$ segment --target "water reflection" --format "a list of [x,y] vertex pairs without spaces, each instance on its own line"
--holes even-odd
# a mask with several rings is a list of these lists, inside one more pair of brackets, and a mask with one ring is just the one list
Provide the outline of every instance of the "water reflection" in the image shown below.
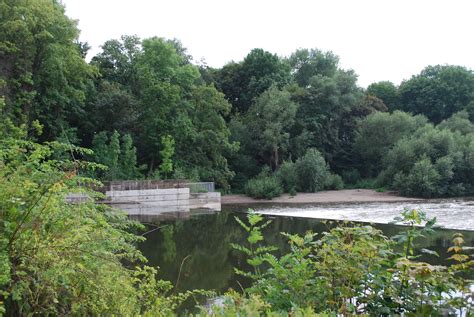
[[[240,289],[239,283],[245,287],[249,282],[234,274],[233,267],[246,268],[245,258],[239,253],[232,250],[229,243],[243,243],[246,237],[244,232],[235,221],[234,216],[245,217],[244,213],[229,211],[218,213],[191,215],[186,219],[166,220],[146,219],[147,223],[152,221],[161,228],[146,235],[147,240],[141,244],[140,248],[149,261],[149,265],[160,267],[160,277],[173,282],[179,291],[194,289],[211,289],[223,292],[229,288]],[[275,216],[265,216],[274,220],[272,224],[265,229],[264,233],[267,243],[278,247],[280,253],[288,251],[287,241],[279,232],[297,233],[301,234],[309,230],[320,233],[328,229],[329,224],[316,219]],[[441,230],[419,242],[419,248],[429,248],[439,253],[441,257],[427,256],[421,260],[429,261],[434,264],[445,264],[446,250],[452,238],[453,230]],[[398,226],[390,225],[375,225],[388,236],[393,236],[403,228]],[[474,246],[474,231],[461,231],[465,236],[467,246]]]

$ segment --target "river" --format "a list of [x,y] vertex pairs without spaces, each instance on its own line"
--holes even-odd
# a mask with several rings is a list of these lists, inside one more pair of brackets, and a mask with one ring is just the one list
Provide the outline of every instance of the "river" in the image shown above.
[[426,200],[414,202],[365,203],[323,204],[308,204],[300,207],[276,205],[270,207],[266,206],[259,206],[255,209],[260,213],[268,215],[272,215],[321,219],[344,220],[385,224],[389,223],[404,210],[404,208],[421,210],[425,212],[428,218],[437,218],[437,224],[447,229],[466,230],[474,230],[474,201],[471,197],[467,199],[446,199]]
[[147,258],[150,266],[159,266],[160,278],[169,280],[181,291],[199,288],[223,292],[230,288],[240,289],[240,285],[247,286],[249,282],[235,275],[233,267],[246,269],[245,257],[231,248],[230,243],[243,243],[246,236],[244,231],[237,223],[233,217],[245,217],[244,212],[250,207],[273,221],[264,231],[266,243],[279,247],[279,253],[287,252],[288,246],[285,237],[279,233],[284,232],[301,234],[309,230],[319,233],[327,230],[330,225],[320,219],[349,219],[355,221],[371,222],[388,236],[393,236],[405,227],[387,223],[401,212],[405,208],[421,208],[430,216],[436,216],[445,229],[438,229],[436,233],[418,241],[418,249],[427,248],[438,252],[441,257],[426,255],[421,259],[436,264],[447,264],[447,249],[450,245],[453,233],[460,232],[464,234],[467,246],[474,246],[474,224],[473,220],[474,200],[436,200],[414,203],[340,204],[330,205],[276,206],[262,205],[225,207],[221,213],[192,213],[188,218],[162,221],[147,218],[149,232],[146,236],[147,240],[140,245],[140,249]]

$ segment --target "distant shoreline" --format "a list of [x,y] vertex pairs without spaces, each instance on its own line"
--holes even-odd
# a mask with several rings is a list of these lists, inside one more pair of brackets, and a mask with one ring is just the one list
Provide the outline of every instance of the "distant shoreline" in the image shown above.
[[360,203],[383,202],[404,202],[423,201],[423,198],[414,198],[398,196],[396,192],[391,191],[387,192],[376,192],[375,190],[365,189],[350,189],[346,190],[341,190],[323,191],[315,193],[299,193],[295,196],[290,196],[288,193],[271,200],[263,199],[256,199],[243,195],[225,195],[221,197],[221,205],[261,204],[271,203],[292,204],[319,203]]

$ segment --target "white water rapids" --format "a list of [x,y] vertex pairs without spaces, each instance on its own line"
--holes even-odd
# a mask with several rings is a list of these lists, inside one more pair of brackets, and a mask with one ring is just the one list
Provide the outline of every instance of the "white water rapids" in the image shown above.
[[426,212],[428,218],[437,217],[437,224],[445,228],[461,230],[470,230],[474,231],[474,200],[472,199],[456,199],[428,200],[411,202],[371,203],[353,203],[331,204],[318,204],[299,206],[266,206],[255,208],[255,211],[262,214],[295,217],[300,217],[320,219],[341,220],[345,220],[358,222],[379,223],[385,224],[390,222],[406,208],[413,209],[418,209]]

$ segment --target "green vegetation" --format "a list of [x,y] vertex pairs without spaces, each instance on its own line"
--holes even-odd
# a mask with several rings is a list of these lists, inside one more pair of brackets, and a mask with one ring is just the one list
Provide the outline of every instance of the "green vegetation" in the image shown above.
[[123,213],[88,200],[78,203],[68,203],[66,197],[69,193],[81,193],[96,198],[99,194],[88,189],[98,182],[81,176],[83,170],[98,168],[97,164],[79,161],[59,160],[53,158],[56,151],[67,149],[77,154],[90,155],[92,151],[55,142],[39,144],[29,140],[24,126],[17,129],[10,119],[1,119],[0,124],[0,196],[1,244],[0,263],[0,314],[17,315],[133,315],[153,313],[166,315],[172,313],[177,305],[197,291],[180,294],[171,293],[173,286],[168,282],[157,280],[155,269],[144,265],[146,260],[134,246],[144,239],[134,233],[143,226],[127,219]]
[[[179,41],[154,37],[145,39],[127,35],[106,41],[88,64],[85,60],[89,46],[76,40],[79,33],[75,21],[65,16],[62,4],[55,1],[8,1],[2,3],[0,35],[4,65],[0,71],[0,88],[6,102],[0,115],[10,118],[16,125],[25,124],[31,138],[37,121],[43,126],[43,133],[35,139],[40,142],[57,141],[95,150],[92,156],[78,156],[109,167],[89,175],[102,180],[184,178],[200,181],[214,181],[223,192],[240,192],[272,183],[275,189],[277,179],[284,192],[304,191],[309,192],[325,189],[353,188],[360,184],[366,187],[394,189],[411,196],[434,197],[472,194],[472,166],[469,162],[469,142],[473,138],[474,100],[474,73],[461,66],[430,66],[399,86],[387,81],[373,83],[366,90],[357,85],[357,76],[353,71],[341,69],[336,54],[315,49],[299,49],[284,58],[258,48],[254,49],[240,62],[232,62],[218,69],[203,65],[197,66]],[[419,129],[432,124],[436,130],[451,131],[449,150],[440,156],[436,149],[414,148],[418,136],[429,142],[428,132]],[[407,150],[406,165],[402,166],[390,158]],[[265,182],[253,180],[267,167],[271,170]],[[439,176],[442,163],[453,171]],[[315,150],[321,157],[308,157]],[[377,178],[377,182],[365,181]]]
[[[173,315],[178,305],[194,294],[210,294],[198,290],[181,294],[170,283],[158,279],[156,269],[145,266],[145,260],[134,246],[144,239],[135,234],[142,227],[120,213],[86,199],[79,204],[66,201],[68,193],[81,193],[93,199],[101,195],[91,190],[103,180],[183,178],[191,180],[214,181],[222,192],[243,191],[256,198],[273,198],[284,192],[292,194],[350,187],[394,189],[407,196],[436,197],[474,195],[474,72],[460,66],[430,66],[397,87],[389,82],[374,83],[366,89],[358,87],[355,71],[341,69],[336,55],[316,49],[299,49],[286,58],[255,48],[241,62],[232,62],[219,69],[195,65],[180,41],[154,37],[143,39],[127,35],[104,42],[101,52],[87,62],[88,43],[79,43],[77,23],[67,17],[61,1],[39,0],[3,0],[0,5],[0,199],[0,315]],[[424,221],[422,213],[407,210],[400,219],[411,226],[403,235],[389,239],[370,226],[344,226],[332,229],[318,239],[311,232],[304,236],[288,235],[292,252],[281,257],[271,256],[271,247],[262,246],[262,219],[255,215],[249,216],[249,224],[241,223],[249,234],[248,246],[234,245],[247,256],[253,272],[238,271],[254,281],[244,295],[229,293],[223,306],[211,308],[218,315],[273,313],[300,315],[323,314],[438,314],[443,307],[467,307],[464,290],[471,282],[461,277],[472,273],[473,262],[465,252],[462,236],[455,236],[450,250],[454,264],[448,268],[415,261],[414,240],[432,231],[431,220],[423,230],[415,227]],[[176,252],[170,244],[165,257]],[[451,299],[454,290],[462,296]]]
[[264,198],[269,199],[279,196],[283,191],[294,195],[296,191],[305,192],[316,192],[323,189],[341,189],[345,186],[342,178],[338,175],[330,173],[327,164],[319,151],[315,149],[309,149],[306,154],[295,162],[287,161],[282,164],[273,175],[268,165],[263,168],[261,173],[254,178],[248,181],[245,189],[245,193],[250,196],[256,198]]
[[[427,121],[425,117],[411,116],[405,113],[397,111],[391,114],[385,113],[376,113],[367,117],[359,126],[355,147],[362,157],[370,158],[373,167],[366,166],[366,176],[379,176],[375,184],[399,190],[404,195],[428,198],[432,197],[459,196],[472,194],[474,181],[473,174],[474,141],[473,124],[468,120],[466,112],[456,113],[450,118],[435,126]],[[371,144],[379,144],[375,149]],[[377,135],[376,131],[384,131]]]
[[283,191],[282,186],[279,180],[275,176],[271,175],[269,169],[263,171],[256,177],[248,181],[245,187],[245,193],[249,196],[259,199],[269,199],[280,196]]
[[[434,232],[435,219],[428,220],[423,212],[415,210],[406,210],[395,221],[407,225],[407,229],[392,238],[385,237],[381,231],[367,225],[354,225],[346,224],[335,227],[317,237],[316,234],[309,232],[302,236],[285,234],[290,246],[290,252],[279,257],[272,255],[273,247],[262,244],[263,240],[262,229],[270,224],[261,215],[250,213],[247,217],[247,222],[236,219],[248,234],[247,245],[232,245],[236,250],[244,254],[252,270],[247,272],[236,269],[237,273],[250,278],[253,282],[252,286],[245,290],[245,296],[233,292],[229,293],[224,305],[212,309],[217,316],[225,316],[233,311],[245,314],[265,314],[307,316],[362,315],[397,315],[401,313],[417,315],[437,315],[458,309],[469,315],[472,309],[469,300],[468,280],[463,276],[472,273],[474,263],[466,253],[470,248],[463,246],[464,242],[462,235],[455,233],[449,252],[452,265],[448,267],[432,265],[418,260],[420,254],[415,254],[417,239],[424,238]],[[434,251],[422,249],[422,253],[437,255]]]

